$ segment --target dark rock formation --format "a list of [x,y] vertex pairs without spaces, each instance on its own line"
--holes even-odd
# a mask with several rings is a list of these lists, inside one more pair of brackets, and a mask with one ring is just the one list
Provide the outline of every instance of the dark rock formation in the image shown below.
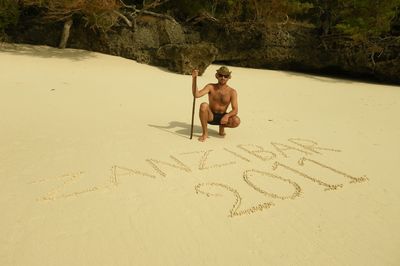
[[374,79],[383,82],[400,84],[400,37],[371,40],[367,43],[356,42],[345,36],[321,35],[318,29],[294,24],[280,25],[273,27],[265,27],[265,25],[250,24],[239,24],[226,26],[211,22],[212,25],[202,25],[194,30],[201,32],[201,39],[215,45],[219,51],[216,60],[222,63],[239,66],[274,69],[312,72],[317,73],[345,75],[351,77]]
[[[68,45],[69,48],[85,49],[124,57],[143,63],[166,67],[172,71],[183,74],[190,74],[193,68],[197,68],[201,74],[215,59],[218,52],[213,44],[202,42],[189,34],[186,38],[183,27],[175,21],[170,19],[154,17],[149,15],[137,17],[135,28],[130,28],[124,25],[114,27],[112,31],[104,32],[87,28],[83,22],[74,22],[74,26],[71,30]],[[19,28],[14,32],[13,37],[15,42],[35,44],[43,44],[57,47],[61,35],[63,23],[44,24],[34,23],[30,20],[29,27],[24,27],[25,23],[21,23]]]
[[75,33],[71,35],[70,47],[87,49],[120,56],[136,60],[139,62],[149,64],[165,67],[172,71],[183,74],[190,74],[193,68],[198,68],[201,74],[214,61],[217,54],[217,50],[212,44],[202,43],[191,43],[186,41],[186,37],[184,30],[180,24],[173,20],[148,16],[142,16],[137,18],[135,28],[129,28],[124,26],[116,27],[114,31],[96,33],[92,32],[88,35],[88,30],[81,26]]
[[[226,25],[210,21],[202,21],[193,25],[182,26],[172,19],[156,17],[149,15],[138,16],[134,27],[129,27],[122,23],[113,27],[111,31],[105,32],[88,28],[82,21],[74,21],[67,47],[83,49],[121,56],[143,63],[165,67],[174,72],[185,74],[190,74],[193,67],[199,69],[201,74],[213,62],[246,67],[302,71],[327,74],[331,73],[366,78],[373,78],[380,81],[400,84],[400,37],[395,37],[373,40],[368,43],[357,43],[345,36],[335,36],[329,33],[322,34],[318,28],[288,23],[267,27],[263,24],[249,23],[239,23]],[[13,41],[35,44],[44,44],[57,47],[60,39],[63,23],[41,24],[22,20],[19,26],[12,31],[10,35]]]
[[191,74],[193,69],[199,69],[201,75],[207,67],[214,61],[219,51],[211,44],[207,43],[200,43],[198,44],[175,44],[165,45],[161,47],[157,52],[156,58],[162,66],[166,66],[169,70],[180,73],[185,74]]

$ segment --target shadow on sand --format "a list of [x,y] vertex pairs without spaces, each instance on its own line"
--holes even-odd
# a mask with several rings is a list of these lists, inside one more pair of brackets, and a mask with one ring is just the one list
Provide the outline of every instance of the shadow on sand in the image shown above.
[[[187,123],[176,121],[170,121],[168,125],[164,126],[157,125],[153,125],[149,124],[148,126],[159,129],[160,130],[185,138],[189,139],[190,135],[191,125]],[[202,130],[201,126],[195,125],[194,124],[193,132],[193,136],[195,137],[199,137]],[[209,135],[219,137],[218,131],[210,128],[208,128],[208,131]]]
[[48,46],[38,45],[20,44],[4,43],[0,43],[0,52],[4,52],[16,55],[32,56],[44,58],[55,58],[68,59],[74,61],[78,61],[83,60],[89,58],[96,57],[93,53],[89,51],[73,49],[68,48],[64,49],[60,49]]

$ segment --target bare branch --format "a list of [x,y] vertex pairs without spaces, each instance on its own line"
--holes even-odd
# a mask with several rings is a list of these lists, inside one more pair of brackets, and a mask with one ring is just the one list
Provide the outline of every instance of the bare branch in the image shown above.
[[143,1],[143,6],[142,11],[147,10],[155,8],[166,3],[171,0],[157,0],[153,1],[153,2],[149,4],[145,4],[145,1]]
[[121,18],[123,19],[126,24],[130,27],[132,27],[132,22],[124,15],[118,11],[116,10],[112,11]]
[[174,18],[171,16],[164,14],[157,13],[145,10],[142,10],[138,13],[143,14],[150,15],[155,17],[162,18],[170,20],[174,22],[176,22]]
[[119,0],[121,4],[123,7],[131,9],[136,10],[136,6],[134,5],[127,5],[122,1],[124,0]]
[[280,25],[286,25],[289,21],[289,17],[286,13],[285,16],[285,21],[283,22],[277,23]]

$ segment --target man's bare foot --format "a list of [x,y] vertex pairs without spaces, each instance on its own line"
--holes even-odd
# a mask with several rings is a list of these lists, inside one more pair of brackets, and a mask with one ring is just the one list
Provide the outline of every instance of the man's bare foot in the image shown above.
[[204,142],[208,137],[209,136],[204,134],[198,138],[199,141]]
[[226,135],[225,130],[224,132],[225,127],[221,126],[219,126],[219,135],[223,137]]

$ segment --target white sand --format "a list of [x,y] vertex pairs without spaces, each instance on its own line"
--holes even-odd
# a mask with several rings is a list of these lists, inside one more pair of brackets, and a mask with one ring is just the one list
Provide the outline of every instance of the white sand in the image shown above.
[[[201,131],[196,109],[195,139],[188,140],[192,108],[191,77],[176,74],[121,58],[73,49],[60,50],[42,46],[14,45],[3,44],[0,49],[0,265],[244,265],[400,265],[400,167],[400,88],[397,87],[283,72],[232,67],[233,75],[230,85],[237,89],[239,97],[239,115],[243,123],[236,129],[228,129],[224,139],[217,136],[217,127],[210,128],[210,137],[205,144],[196,141]],[[212,65],[199,80],[199,88],[214,80],[214,73],[218,66]],[[335,190],[324,190],[337,184],[343,184]],[[297,162],[302,156],[307,158],[302,166]],[[197,100],[197,107],[206,98]]]

